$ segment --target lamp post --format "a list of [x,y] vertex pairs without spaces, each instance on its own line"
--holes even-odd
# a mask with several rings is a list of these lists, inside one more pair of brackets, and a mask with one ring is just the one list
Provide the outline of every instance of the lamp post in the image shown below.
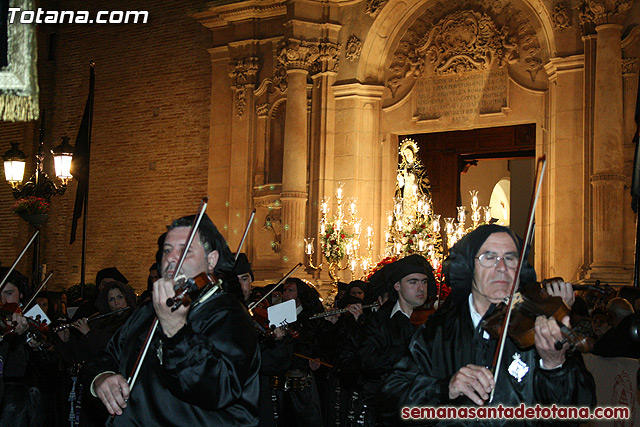
[[[11,147],[3,156],[6,181],[11,185],[14,198],[19,199],[32,196],[42,198],[49,202],[52,196],[64,194],[71,175],[69,171],[74,148],[69,143],[69,137],[63,137],[62,142],[51,151],[53,155],[55,174],[62,182],[58,185],[50,179],[44,169],[44,161],[46,153],[44,146],[45,132],[45,116],[43,112],[39,130],[39,144],[36,156],[36,169],[29,179],[22,185],[27,157],[18,147],[19,142],[12,142]],[[33,245],[32,276],[32,289],[37,289],[41,280],[42,271],[39,263],[40,243],[40,232]],[[47,219],[47,214],[42,215],[26,215],[22,218],[36,228],[40,228]]]

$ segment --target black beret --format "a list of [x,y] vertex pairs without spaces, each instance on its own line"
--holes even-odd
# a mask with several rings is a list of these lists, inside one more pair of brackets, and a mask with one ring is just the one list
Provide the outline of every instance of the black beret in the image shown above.
[[233,270],[233,274],[237,276],[248,273],[250,274],[253,280],[254,278],[250,263],[246,254],[244,253],[240,253],[235,263]]
[[124,275],[115,267],[109,267],[111,268],[106,268],[99,271],[96,275],[96,286],[99,286],[102,281],[107,278],[113,279],[116,281],[121,282],[128,285],[128,281]]

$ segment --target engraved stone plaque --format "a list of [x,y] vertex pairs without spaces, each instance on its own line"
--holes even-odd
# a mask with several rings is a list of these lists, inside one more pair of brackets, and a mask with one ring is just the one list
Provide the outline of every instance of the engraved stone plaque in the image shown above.
[[427,120],[444,119],[448,122],[464,122],[483,114],[500,113],[503,107],[507,107],[508,87],[508,76],[506,66],[498,69],[437,76],[425,77],[417,79],[414,91],[415,103],[415,115],[418,120]]

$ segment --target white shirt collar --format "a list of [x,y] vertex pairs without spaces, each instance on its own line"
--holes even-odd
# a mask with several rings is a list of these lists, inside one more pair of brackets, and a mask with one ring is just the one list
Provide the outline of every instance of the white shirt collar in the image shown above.
[[400,306],[399,301],[399,299],[395,304],[391,312],[390,317],[391,318],[393,317],[395,313],[399,311],[403,314],[408,318],[412,317],[410,315],[410,314],[405,313]]
[[[474,326],[474,330],[477,329],[478,325],[480,322],[483,316],[475,309],[473,301],[473,296],[471,292],[468,299],[470,312],[472,322]],[[490,338],[489,334],[485,331],[483,329],[483,338],[488,339]]]
[[304,310],[303,309],[302,305],[296,307],[296,314],[297,316],[301,314],[300,313]]

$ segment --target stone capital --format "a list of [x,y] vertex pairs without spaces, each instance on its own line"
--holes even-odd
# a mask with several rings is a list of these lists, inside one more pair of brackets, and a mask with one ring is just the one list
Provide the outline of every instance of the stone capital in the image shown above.
[[580,21],[583,23],[591,23],[597,26],[605,24],[622,24],[628,12],[632,6],[633,0],[584,0],[581,9]]
[[314,63],[321,55],[320,43],[310,42],[291,38],[284,41],[277,60],[287,69],[301,69],[309,71]]
[[319,52],[319,56],[316,61],[312,65],[311,70],[312,74],[329,72],[338,73],[338,58],[340,51],[340,44],[328,42],[322,42],[318,44]]
[[256,78],[258,71],[258,57],[251,56],[249,57],[231,61],[229,65],[229,76],[232,81],[232,85],[237,87],[247,85],[256,85]]

